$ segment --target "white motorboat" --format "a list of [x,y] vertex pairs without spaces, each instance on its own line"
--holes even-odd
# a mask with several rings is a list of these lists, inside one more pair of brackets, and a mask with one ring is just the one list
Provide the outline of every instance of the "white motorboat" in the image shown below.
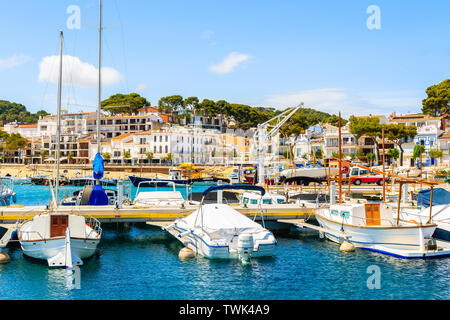
[[33,258],[47,261],[50,267],[62,267],[66,266],[71,267],[70,262],[74,265],[83,265],[82,259],[90,258],[95,252],[101,237],[102,231],[99,221],[91,217],[88,222],[83,216],[67,213],[58,213],[52,212],[35,216],[30,220],[25,220],[19,219],[16,225],[18,232],[18,239],[25,255]]
[[[450,241],[450,204],[445,205],[436,205],[432,206],[431,211],[431,222],[436,224],[437,226],[433,236],[439,239]],[[420,224],[424,224],[428,222],[430,218],[430,208],[425,208],[423,209],[406,209],[402,210],[401,215],[402,219],[416,222]]]
[[[178,219],[172,224],[165,229],[195,253],[211,259],[239,259],[246,262],[251,258],[271,256],[277,243],[273,234],[264,227],[240,213],[231,207],[220,202],[220,193],[219,196],[219,202],[214,204],[204,204],[202,199],[199,209],[194,212],[185,218]],[[220,186],[212,186],[203,192],[203,198],[209,193],[214,191],[221,192],[228,189],[238,189],[255,190],[260,192],[262,197],[265,192],[264,188],[258,186],[240,185],[224,185]],[[262,218],[263,213],[261,209]]]
[[13,190],[13,186],[12,183],[8,186],[4,184],[0,181],[0,206],[8,206],[12,203],[10,202],[16,203],[16,194]]
[[160,207],[163,206],[175,206],[179,207],[185,204],[186,200],[182,196],[181,192],[176,190],[176,186],[174,182],[170,182],[173,188],[172,191],[158,191],[157,187],[155,187],[155,191],[140,191],[140,187],[141,183],[147,183],[145,182],[141,182],[138,187],[134,201],[133,205],[141,207],[145,207],[156,206]]
[[332,205],[328,208],[317,210],[316,217],[326,237],[331,240],[338,243],[345,241],[351,242],[355,247],[403,258],[421,258],[448,255],[450,255],[450,247],[449,243],[431,238],[436,228],[436,224],[421,224],[416,221],[407,221],[400,219],[395,219],[392,207],[385,204],[375,203],[365,204],[349,203]]

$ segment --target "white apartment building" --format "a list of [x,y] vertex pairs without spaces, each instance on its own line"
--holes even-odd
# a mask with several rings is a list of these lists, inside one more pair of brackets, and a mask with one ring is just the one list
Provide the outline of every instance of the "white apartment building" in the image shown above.
[[[134,133],[126,133],[111,139],[111,141],[106,143],[102,142],[101,149],[102,154],[107,153],[111,153],[111,162],[119,164],[127,163],[129,164],[148,163],[147,153],[152,153],[152,162],[157,163],[162,163],[166,161],[170,153],[172,157],[172,163],[178,164],[185,162],[192,162],[196,164],[205,164],[210,162],[214,153],[218,148],[219,135],[216,131],[191,129],[174,127],[157,130],[153,130]],[[90,144],[89,153],[90,158],[93,158],[97,152],[97,144],[94,142]],[[130,156],[127,158],[124,157],[126,153]]]

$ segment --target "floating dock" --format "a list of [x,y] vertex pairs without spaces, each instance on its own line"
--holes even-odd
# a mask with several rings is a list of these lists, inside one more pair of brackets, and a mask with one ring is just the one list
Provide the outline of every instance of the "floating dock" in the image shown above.
[[[178,218],[185,217],[199,208],[199,205],[186,205],[187,206],[155,207],[127,206],[119,209],[113,206],[61,206],[55,211],[63,213],[81,214],[87,218],[92,217],[103,223],[122,223],[145,222],[171,222]],[[281,205],[267,205],[263,206],[264,221],[274,221],[288,219],[314,219],[315,209],[304,207],[294,204],[285,204]],[[28,206],[26,207],[0,207],[0,224],[15,224],[19,218],[30,219],[36,215],[42,214],[49,211],[45,206]],[[232,207],[245,216],[253,218],[256,215],[256,221],[261,220],[261,211],[257,206],[253,207],[234,206]]]

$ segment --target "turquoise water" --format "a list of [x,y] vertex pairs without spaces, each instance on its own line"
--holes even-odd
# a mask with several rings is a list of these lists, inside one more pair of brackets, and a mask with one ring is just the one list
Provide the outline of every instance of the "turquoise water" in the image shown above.
[[[404,260],[361,250],[347,254],[340,253],[338,245],[314,236],[289,235],[277,236],[278,244],[273,258],[254,260],[247,266],[237,261],[214,261],[199,257],[188,261],[181,261],[177,255],[182,247],[179,242],[158,228],[138,224],[119,231],[115,225],[104,225],[104,233],[99,248],[99,254],[86,261],[81,268],[81,289],[75,289],[67,284],[67,277],[64,269],[49,269],[45,264],[32,261],[24,257],[19,247],[7,248],[12,260],[9,264],[0,265],[0,299],[263,299],[450,299],[450,259]],[[45,187],[22,186],[27,192],[21,195],[17,187],[19,203],[41,204],[48,200],[38,198],[39,195],[49,197]],[[370,290],[367,286],[367,267],[377,265],[381,272],[381,289]]]

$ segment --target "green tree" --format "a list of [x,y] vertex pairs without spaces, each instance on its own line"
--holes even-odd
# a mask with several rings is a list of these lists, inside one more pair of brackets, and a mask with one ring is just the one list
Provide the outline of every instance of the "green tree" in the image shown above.
[[107,152],[106,152],[102,154],[102,156],[104,160],[104,161],[108,162],[110,161],[112,157],[111,153]]
[[45,158],[48,157],[49,153],[48,150],[42,150],[40,151],[41,163],[43,163]]
[[443,157],[443,151],[438,149],[431,149],[429,152],[429,156],[434,159],[439,159]]
[[[331,116],[324,120],[323,122],[337,127],[339,124],[339,117],[336,115],[331,115]],[[341,118],[341,126],[345,126],[348,122],[348,120]]]
[[380,123],[378,118],[374,117],[359,117],[351,116],[349,126],[350,131],[356,138],[358,140],[363,136],[370,137],[374,143],[376,147],[376,159],[380,159],[379,152],[379,145],[376,137],[381,137],[382,131],[382,126]]
[[414,138],[417,134],[417,126],[406,126],[403,124],[389,124],[384,126],[385,132],[385,138],[391,141],[399,147],[400,151],[400,166],[403,166],[403,160],[404,150],[402,146],[403,144],[408,142],[408,140]]
[[146,157],[150,164],[151,164],[154,156],[155,155],[151,152],[147,152],[146,155]]
[[362,161],[366,161],[366,159],[367,159],[365,154],[362,148],[357,148],[356,157],[358,160]]
[[166,113],[173,113],[182,110],[184,106],[184,101],[182,96],[178,95],[171,95],[173,96],[169,96],[161,98],[158,103],[158,107],[159,111]]
[[188,97],[183,101],[183,105],[186,110],[194,111],[197,109],[198,109],[199,104],[199,100],[198,97]]
[[11,154],[25,148],[27,146],[28,140],[20,135],[19,133],[13,133],[7,137],[6,140],[6,145],[5,150],[9,153],[7,154]]
[[417,144],[414,146],[413,153],[412,157],[414,160],[418,158],[420,159],[422,155],[425,151],[425,146],[420,144]]
[[399,150],[396,148],[392,148],[388,150],[387,154],[395,161],[399,158],[400,154]]
[[374,159],[375,161],[376,155],[374,153],[368,153],[366,156],[367,160],[369,161],[369,165],[372,166],[373,164]]
[[74,157],[74,152],[72,151],[71,150],[67,156],[68,163],[72,163],[71,162]]
[[48,115],[47,111],[41,110],[34,114],[28,111],[24,105],[4,100],[0,100],[0,120],[6,122],[14,122],[16,121],[20,123],[30,123],[28,124],[37,123],[39,117]]
[[450,113],[450,79],[447,79],[436,85],[432,85],[426,89],[427,98],[422,101],[422,112],[429,115],[434,116],[441,116]]
[[116,94],[105,100],[101,104],[103,109],[113,115],[118,114],[124,113],[129,114],[138,113],[138,110],[144,107],[150,106],[150,102],[145,98],[136,93],[132,93],[128,94]]
[[129,150],[125,150],[123,153],[123,158],[126,162],[126,160],[131,158],[131,152]]

